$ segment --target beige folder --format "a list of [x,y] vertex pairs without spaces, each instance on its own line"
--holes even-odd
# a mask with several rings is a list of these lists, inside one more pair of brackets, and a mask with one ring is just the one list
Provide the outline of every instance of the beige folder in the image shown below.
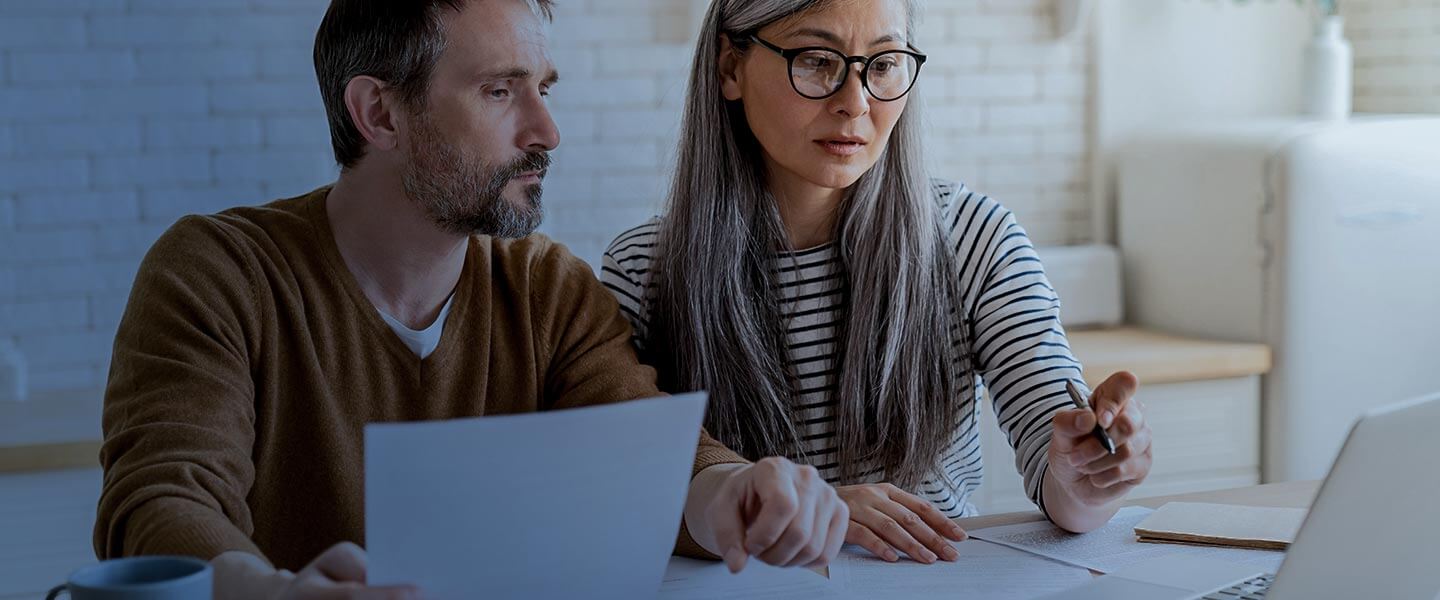
[[1138,542],[1165,543],[1284,550],[1292,543],[1307,513],[1305,509],[1258,507],[1197,503],[1173,502],[1163,506],[1134,527]]

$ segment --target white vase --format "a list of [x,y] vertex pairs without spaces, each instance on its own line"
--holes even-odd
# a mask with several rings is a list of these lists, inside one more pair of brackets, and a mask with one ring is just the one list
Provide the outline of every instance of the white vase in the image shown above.
[[1329,16],[1323,18],[1317,27],[1315,36],[1308,45],[1306,51],[1304,102],[1304,114],[1312,118],[1328,120],[1345,120],[1351,115],[1353,96],[1353,51],[1351,45],[1344,37],[1344,19],[1339,16]]

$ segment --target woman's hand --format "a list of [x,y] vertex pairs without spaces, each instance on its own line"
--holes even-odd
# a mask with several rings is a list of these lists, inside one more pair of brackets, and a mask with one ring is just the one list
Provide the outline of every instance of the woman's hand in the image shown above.
[[[1053,417],[1052,440],[1049,449],[1049,472],[1070,498],[1088,507],[1101,507],[1117,502],[1147,477],[1152,464],[1151,431],[1146,423],[1143,404],[1134,398],[1139,382],[1132,373],[1121,372],[1112,376],[1095,389],[1089,402],[1094,410],[1071,409],[1058,412]],[[1098,421],[1116,445],[1116,453],[1111,456],[1091,434]]]
[[942,514],[930,503],[889,483],[843,486],[836,488],[839,496],[849,508],[850,520],[845,542],[862,546],[878,557],[891,562],[899,560],[897,550],[902,551],[918,562],[930,564],[941,558],[947,561],[958,560],[959,554],[948,541],[963,541],[968,538],[963,529]]

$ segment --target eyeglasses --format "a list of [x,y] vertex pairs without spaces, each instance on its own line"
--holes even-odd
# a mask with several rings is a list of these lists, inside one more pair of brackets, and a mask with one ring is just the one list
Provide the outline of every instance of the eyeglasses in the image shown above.
[[897,100],[909,93],[915,84],[927,57],[913,50],[890,50],[870,56],[848,56],[837,50],[823,47],[811,47],[785,49],[752,35],[751,40],[775,52],[787,60],[792,87],[803,97],[816,100],[828,98],[838,93],[848,82],[852,64],[863,64],[861,79],[866,90],[879,101],[888,102]]

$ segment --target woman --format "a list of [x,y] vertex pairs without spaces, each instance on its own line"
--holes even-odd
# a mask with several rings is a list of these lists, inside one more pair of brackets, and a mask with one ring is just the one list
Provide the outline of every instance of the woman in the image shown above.
[[[634,325],[636,345],[670,391],[709,389],[708,431],[745,456],[783,455],[810,464],[836,486],[852,513],[847,539],[892,562],[901,550],[919,562],[958,558],[949,542],[965,535],[949,518],[975,514],[968,498],[982,480],[977,400],[987,387],[1033,501],[1057,524],[1073,531],[1089,531],[1109,520],[1122,497],[1149,473],[1150,437],[1129,373],[1116,374],[1094,393],[1095,412],[1070,409],[1065,382],[1083,383],[1058,319],[1059,303],[1026,236],[1008,210],[961,185],[926,178],[917,107],[908,101],[926,58],[911,44],[915,0],[716,0],[709,11],[694,62],[676,173],[665,215],[619,236],[605,255],[603,278]],[[1090,435],[1098,416],[1119,449],[1113,457]]]

